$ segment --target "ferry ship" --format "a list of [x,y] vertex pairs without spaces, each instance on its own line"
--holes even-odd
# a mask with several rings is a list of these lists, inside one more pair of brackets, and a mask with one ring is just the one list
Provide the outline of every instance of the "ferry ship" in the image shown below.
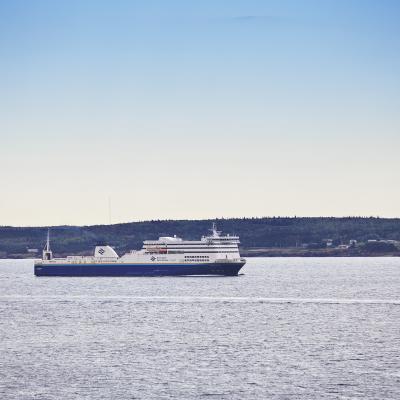
[[238,236],[222,235],[213,223],[210,235],[203,236],[199,241],[184,240],[176,236],[170,237],[161,237],[157,240],[147,240],[143,242],[143,248],[139,250],[133,250],[120,257],[112,247],[101,243],[95,247],[94,256],[68,256],[64,258],[53,258],[50,246],[50,237],[48,232],[42,259],[35,261],[34,272],[36,276],[173,276],[204,275],[237,276],[240,270],[247,262],[240,255],[238,246],[240,242]]

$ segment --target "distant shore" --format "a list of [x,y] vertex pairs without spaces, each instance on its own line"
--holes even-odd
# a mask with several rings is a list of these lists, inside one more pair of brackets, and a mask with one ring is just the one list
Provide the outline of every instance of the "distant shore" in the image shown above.
[[[293,248],[287,247],[289,248],[249,248],[240,250],[242,256],[247,258],[258,257],[335,257],[339,258],[344,257],[400,257],[400,251],[382,252],[367,252],[358,248],[352,249],[339,249],[335,248],[329,249],[326,248],[322,249],[313,249]],[[0,259],[34,259],[41,258],[41,253],[34,256],[30,254],[22,253],[18,254],[9,254],[6,256],[2,255]],[[65,257],[72,254],[62,253],[55,253],[54,257]],[[76,255],[91,255],[91,253],[83,252]]]
[[[177,236],[189,240],[198,240],[204,235],[208,233],[212,223],[216,222],[219,230],[224,233],[234,234],[240,237],[240,253],[245,257],[359,257],[400,256],[400,218],[348,217],[339,218],[327,217],[265,217],[263,218],[238,218],[207,220],[161,220],[134,222],[109,225],[79,226],[58,226],[50,227],[51,247],[55,257],[64,257],[70,255],[91,255],[97,242],[109,244],[121,255],[133,249],[141,249],[144,240],[155,239],[161,236]],[[41,258],[41,249],[45,244],[47,233],[47,227],[22,227],[0,226],[0,259]]]
[[241,254],[244,257],[400,257],[400,251],[380,252],[367,252],[358,248],[352,249],[340,249],[334,248],[330,249],[326,248],[320,249],[311,249],[293,248],[287,247],[289,248],[256,248],[242,249]]

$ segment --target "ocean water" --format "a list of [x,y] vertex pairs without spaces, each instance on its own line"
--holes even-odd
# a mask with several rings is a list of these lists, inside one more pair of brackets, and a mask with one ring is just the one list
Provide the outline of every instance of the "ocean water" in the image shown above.
[[400,258],[252,258],[242,270],[244,275],[238,277],[120,278],[34,278],[32,261],[0,261],[0,399],[64,399],[386,399],[400,399]]

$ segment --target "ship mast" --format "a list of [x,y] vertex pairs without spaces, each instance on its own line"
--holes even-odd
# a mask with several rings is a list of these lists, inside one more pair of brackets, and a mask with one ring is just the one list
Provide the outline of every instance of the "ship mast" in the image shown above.
[[50,251],[50,229],[48,229],[47,234],[46,249],[47,252]]
[[212,233],[212,237],[219,237],[219,236],[221,232],[217,230],[217,226],[215,222],[213,222],[212,227],[212,229],[210,229]]
[[47,235],[46,245],[43,251],[43,260],[51,260],[52,258],[52,252],[50,248],[50,228],[48,228]]

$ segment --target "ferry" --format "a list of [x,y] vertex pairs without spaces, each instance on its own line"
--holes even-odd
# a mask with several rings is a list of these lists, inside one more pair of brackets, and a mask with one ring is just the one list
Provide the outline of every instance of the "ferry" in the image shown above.
[[143,242],[143,248],[139,250],[132,250],[120,257],[111,246],[99,244],[95,247],[93,256],[68,256],[64,258],[53,258],[52,252],[50,248],[50,234],[48,230],[46,245],[43,251],[42,259],[34,261],[34,275],[40,276],[171,276],[206,275],[229,276],[237,276],[240,270],[247,262],[240,255],[238,246],[240,242],[238,236],[222,235],[213,223],[211,234],[201,237],[199,241],[185,240],[177,236],[169,237],[161,237],[157,240],[147,240]]

